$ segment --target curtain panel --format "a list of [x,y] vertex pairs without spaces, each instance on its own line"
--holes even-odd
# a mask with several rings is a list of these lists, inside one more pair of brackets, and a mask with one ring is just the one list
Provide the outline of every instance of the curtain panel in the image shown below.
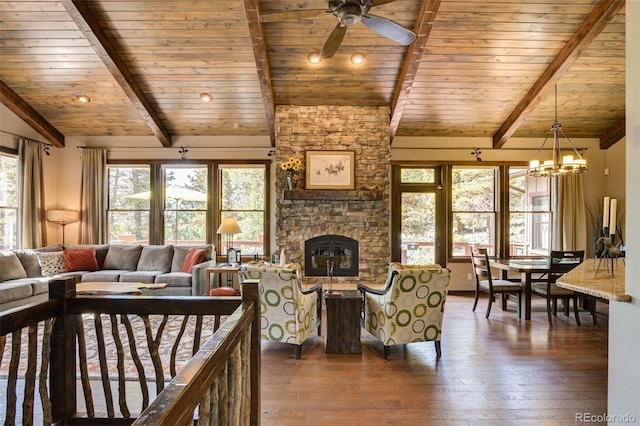
[[107,242],[106,232],[106,207],[105,196],[107,151],[103,148],[83,148],[82,153],[81,190],[80,196],[81,216],[81,221],[79,233],[79,239],[81,244],[103,244]]
[[587,250],[587,237],[586,212],[584,192],[584,179],[582,174],[577,175],[559,176],[555,179],[556,192],[554,214],[554,228],[557,230],[553,234],[555,238],[552,245],[554,250]]
[[44,182],[42,160],[44,147],[42,143],[20,138],[19,143],[19,153],[20,181],[19,198],[18,243],[20,248],[37,248],[47,245],[45,202],[44,193]]

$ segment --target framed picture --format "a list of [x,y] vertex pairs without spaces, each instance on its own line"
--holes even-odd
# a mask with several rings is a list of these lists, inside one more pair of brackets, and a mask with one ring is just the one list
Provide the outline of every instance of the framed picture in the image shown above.
[[355,189],[355,177],[354,151],[306,151],[306,189]]

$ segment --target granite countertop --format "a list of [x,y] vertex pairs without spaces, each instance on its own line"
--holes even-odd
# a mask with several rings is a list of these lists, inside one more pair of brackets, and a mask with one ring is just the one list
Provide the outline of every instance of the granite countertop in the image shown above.
[[589,258],[572,270],[557,280],[556,284],[560,287],[569,289],[577,292],[615,301],[630,302],[632,298],[630,295],[625,294],[625,265],[623,259],[613,259],[613,275],[611,259],[599,259]]

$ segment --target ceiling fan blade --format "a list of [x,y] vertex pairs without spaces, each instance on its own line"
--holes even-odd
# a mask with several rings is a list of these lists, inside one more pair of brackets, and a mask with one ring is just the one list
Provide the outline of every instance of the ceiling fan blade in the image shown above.
[[334,56],[340,45],[347,31],[347,27],[340,24],[338,24],[329,36],[324,45],[321,51],[321,58],[330,58]]
[[260,22],[275,22],[289,20],[293,20],[313,17],[327,13],[331,13],[332,12],[325,9],[307,9],[303,10],[297,10],[277,12],[263,15],[260,15]]
[[363,15],[361,22],[368,27],[379,34],[397,43],[404,45],[408,45],[415,41],[417,37],[412,31],[388,19],[373,15]]

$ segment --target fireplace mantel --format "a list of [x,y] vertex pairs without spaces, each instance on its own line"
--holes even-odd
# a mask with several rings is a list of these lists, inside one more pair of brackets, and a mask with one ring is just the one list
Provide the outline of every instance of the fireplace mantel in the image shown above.
[[382,191],[376,190],[284,190],[284,200],[307,200],[330,201],[377,201],[382,200]]

